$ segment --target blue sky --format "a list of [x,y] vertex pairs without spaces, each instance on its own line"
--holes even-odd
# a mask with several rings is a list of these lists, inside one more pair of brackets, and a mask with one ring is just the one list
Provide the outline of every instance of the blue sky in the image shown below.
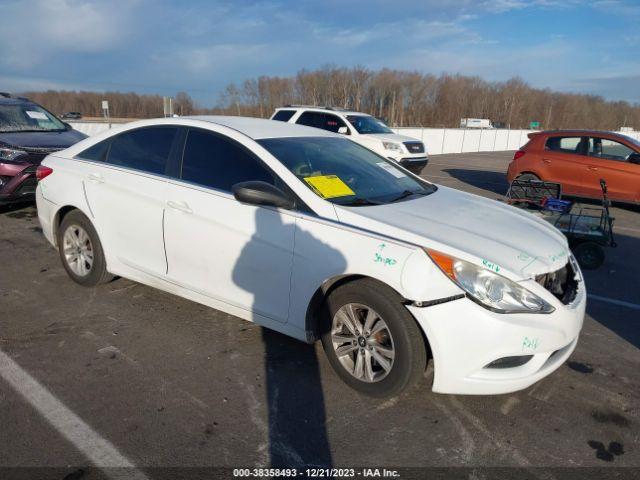
[[16,91],[47,88],[131,91],[169,95],[185,90],[205,107],[214,104],[225,85],[261,75],[291,75],[303,68],[312,69],[326,65],[405,69],[438,74],[444,72],[477,75],[489,80],[504,80],[517,75],[535,87],[590,93],[640,103],[640,0],[494,0],[386,1],[312,0],[252,2],[248,1],[106,0],[0,0],[3,24],[0,34],[0,90]]

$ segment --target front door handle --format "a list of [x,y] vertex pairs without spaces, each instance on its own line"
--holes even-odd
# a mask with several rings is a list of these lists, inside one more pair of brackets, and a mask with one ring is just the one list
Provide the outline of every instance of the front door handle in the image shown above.
[[192,209],[185,202],[181,202],[167,201],[166,203],[169,208],[180,211],[184,213],[189,213],[189,214],[193,213]]
[[588,168],[591,171],[598,171],[598,167],[591,165],[589,165]]
[[551,164],[551,160],[547,158],[544,158],[542,159],[543,163],[550,164]]
[[100,175],[98,174],[92,173],[88,175],[88,180],[94,183],[103,183],[105,182],[104,178]]

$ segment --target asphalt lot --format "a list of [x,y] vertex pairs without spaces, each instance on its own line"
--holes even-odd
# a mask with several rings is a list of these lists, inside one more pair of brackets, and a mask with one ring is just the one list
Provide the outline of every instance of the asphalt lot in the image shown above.
[[[640,210],[614,208],[618,248],[607,250],[607,260],[601,270],[585,273],[591,297],[579,346],[565,367],[525,391],[501,396],[441,396],[430,392],[431,370],[415,388],[392,400],[378,401],[359,396],[339,380],[326,361],[320,345],[309,346],[228,315],[124,279],[95,288],[83,288],[67,278],[56,253],[41,234],[34,206],[0,209],[0,372],[0,467],[60,467],[53,479],[76,473],[76,478],[101,478],[102,472],[76,470],[93,459],[116,467],[126,460],[153,479],[163,474],[152,467],[310,465],[413,467],[519,467],[517,478],[564,478],[568,471],[547,472],[534,467],[606,467],[597,477],[618,467],[635,467],[614,471],[629,478],[640,474],[640,291],[636,284],[640,269]],[[422,175],[436,182],[496,199],[506,190],[505,170],[512,153],[489,153],[434,156]],[[36,407],[26,402],[21,393],[43,390],[29,381],[26,373],[49,392]],[[578,470],[581,479],[596,474],[593,470]],[[24,471],[0,470],[0,478],[9,473],[30,475]]]

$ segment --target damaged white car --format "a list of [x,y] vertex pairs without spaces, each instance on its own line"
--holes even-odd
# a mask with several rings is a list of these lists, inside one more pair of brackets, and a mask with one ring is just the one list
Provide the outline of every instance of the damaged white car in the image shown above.
[[70,278],[83,285],[96,285],[117,275],[159,288],[311,343],[320,338],[332,367],[345,382],[362,393],[379,397],[397,394],[423,376],[428,360],[434,363],[433,391],[445,393],[472,394],[505,393],[525,388],[558,368],[575,349],[587,304],[585,285],[563,235],[547,223],[507,205],[429,183],[393,162],[339,135],[291,123],[236,117],[194,117],[137,121],[84,140],[70,148],[49,155],[38,169],[37,210],[44,234],[57,249]]

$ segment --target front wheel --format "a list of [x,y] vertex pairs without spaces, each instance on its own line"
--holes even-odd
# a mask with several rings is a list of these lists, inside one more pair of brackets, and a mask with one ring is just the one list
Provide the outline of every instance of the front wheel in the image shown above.
[[425,370],[427,358],[425,343],[416,321],[402,304],[398,295],[387,287],[373,280],[364,279],[351,282],[334,290],[327,299],[322,341],[325,352],[333,368],[345,383],[363,394],[379,398],[395,396],[417,381]]

